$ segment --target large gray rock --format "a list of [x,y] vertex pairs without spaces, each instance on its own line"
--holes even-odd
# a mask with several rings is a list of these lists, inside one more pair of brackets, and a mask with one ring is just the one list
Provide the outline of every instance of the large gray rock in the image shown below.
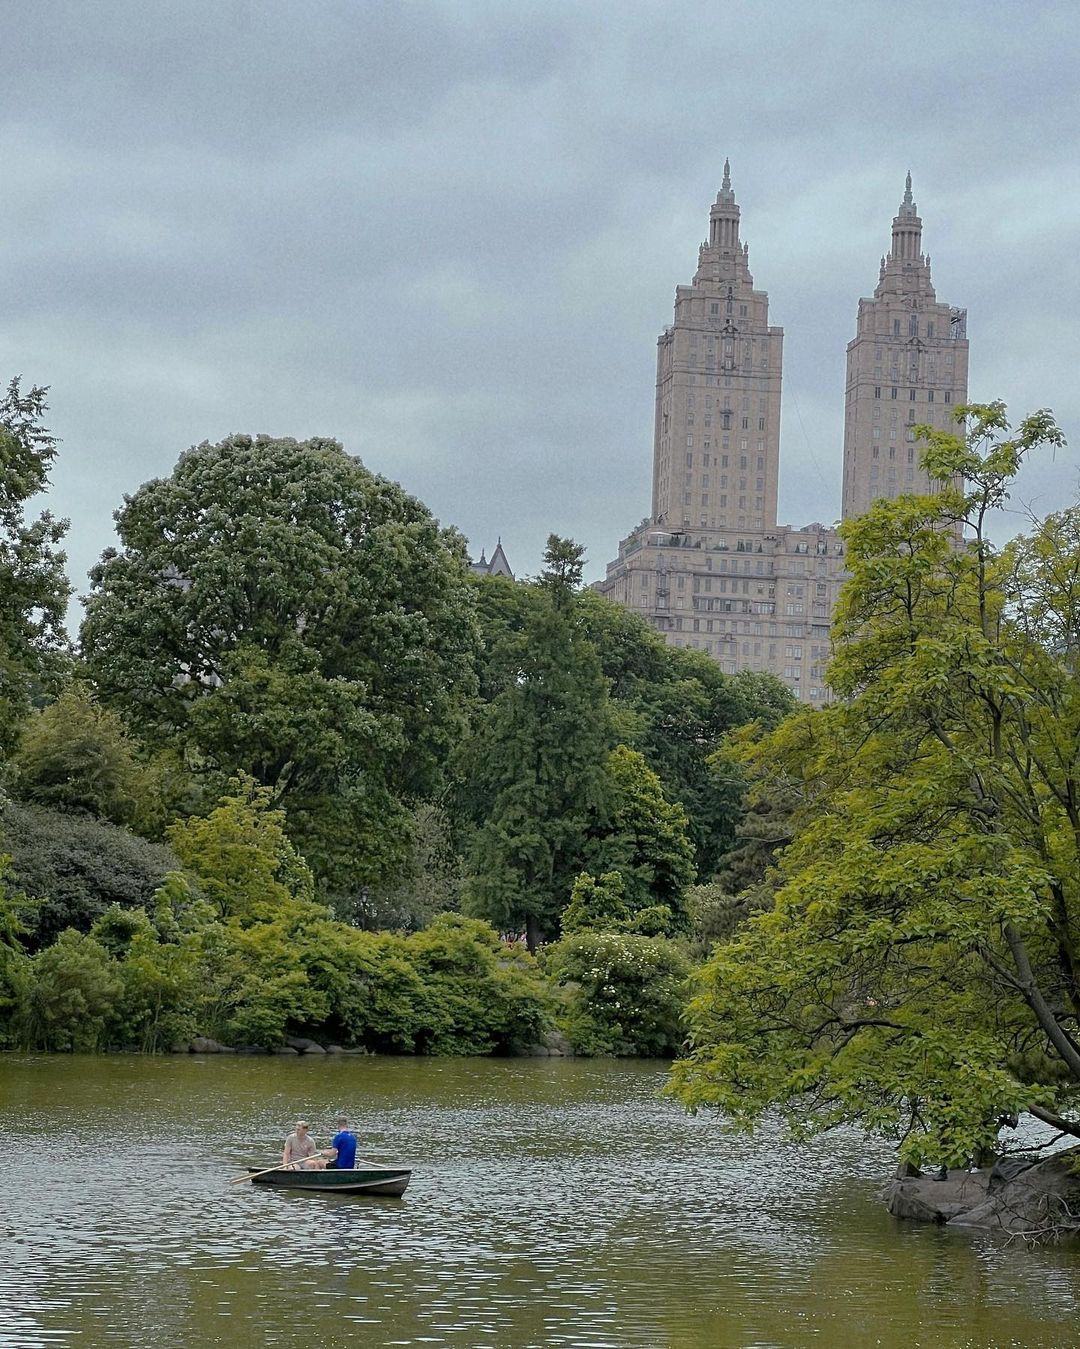
[[1010,1179],[1005,1179],[990,1191],[984,1201],[953,1219],[957,1226],[987,1227],[1012,1234],[1022,1234],[1038,1240],[1080,1235],[1080,1148],[1072,1148],[1026,1167]]
[[279,1046],[272,1051],[274,1055],[283,1056],[298,1056],[299,1051],[293,1047],[289,1046]]
[[208,1037],[199,1036],[192,1039],[189,1046],[190,1052],[198,1054],[226,1054],[236,1052],[231,1048]]
[[989,1176],[988,1172],[969,1172],[965,1169],[950,1170],[944,1179],[938,1179],[937,1174],[895,1177],[886,1188],[884,1196],[890,1213],[899,1218],[921,1222],[946,1223],[957,1215],[981,1203],[986,1196]]
[[313,1040],[303,1037],[287,1037],[285,1044],[302,1054],[325,1054],[326,1050],[319,1044]]
[[951,1170],[943,1180],[933,1175],[897,1175],[883,1193],[890,1212],[902,1219],[990,1229],[1040,1240],[1080,1236],[1080,1146],[1034,1162],[1027,1159],[1005,1158],[992,1167],[975,1171]]
[[560,1031],[550,1031],[544,1037],[542,1042],[552,1056],[574,1056],[575,1051],[570,1041]]

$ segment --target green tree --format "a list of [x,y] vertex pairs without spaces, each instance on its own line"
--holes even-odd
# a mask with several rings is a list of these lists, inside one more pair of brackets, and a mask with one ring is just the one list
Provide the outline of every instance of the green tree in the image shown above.
[[26,929],[26,901],[24,896],[9,893],[10,856],[0,855],[0,1047],[8,1047],[14,1040],[13,1019],[24,996],[28,970],[28,961],[22,942]]
[[69,929],[60,934],[56,942],[36,955],[31,962],[30,977],[25,989],[18,1017],[22,1041],[32,1048],[70,1052],[96,1052],[108,1047],[108,1028],[116,1013],[124,989],[118,962],[92,937]]
[[750,918],[773,907],[774,895],[766,886],[756,886],[732,892],[724,883],[714,881],[691,887],[687,894],[687,907],[690,921],[689,950],[692,960],[699,963],[708,959],[715,944],[729,942]]
[[13,379],[0,399],[0,755],[7,756],[16,744],[21,722],[41,688],[59,677],[66,640],[62,622],[71,590],[64,571],[65,556],[59,547],[68,525],[45,512],[28,524],[25,513],[28,501],[48,488],[48,475],[55,456],[56,440],[42,424],[47,390],[35,386],[24,394],[17,379]]
[[425,929],[410,936],[405,943],[406,957],[415,970],[428,999],[427,1024],[420,1026],[413,1045],[418,1052],[437,1054],[489,1054],[536,1042],[548,1026],[547,1000],[537,978],[534,961],[519,950],[507,950],[489,925],[455,914],[443,914]]
[[427,926],[437,914],[457,910],[460,906],[464,878],[462,860],[455,848],[449,815],[441,804],[425,801],[417,804],[412,811],[410,833],[411,842],[410,853],[404,872],[394,884],[369,894],[354,913],[342,914],[348,920],[376,930],[386,928],[413,931]]
[[529,590],[524,626],[504,641],[500,659],[512,671],[491,703],[481,709],[463,759],[469,802],[477,828],[471,851],[465,908],[502,929],[525,927],[532,951],[544,936],[554,933],[584,859],[587,832],[607,816],[610,785],[604,762],[614,734],[607,687],[595,649],[581,626],[578,591],[584,550],[553,535],[548,542],[543,576]]
[[621,740],[643,754],[650,768],[659,775],[667,795],[685,809],[697,870],[702,876],[713,876],[732,845],[744,787],[738,775],[718,774],[711,760],[729,731],[755,721],[771,730],[796,704],[789,691],[772,676],[747,672],[727,677],[716,661],[703,652],[669,646],[640,616],[591,592],[582,597],[585,627],[598,652],[603,672],[609,679]]
[[1049,412],[1035,413],[1010,436],[1002,404],[959,409],[968,433],[963,438],[923,426],[924,462],[941,489],[933,497],[878,500],[867,514],[843,525],[850,572],[836,619],[837,652],[828,676],[841,701],[815,714],[802,713],[744,752],[757,771],[799,788],[792,841],[781,857],[776,909],[752,920],[709,962],[690,1012],[693,1053],[675,1069],[674,1089],[688,1105],[714,1104],[744,1126],[777,1108],[801,1134],[849,1121],[898,1140],[905,1158],[960,1162],[994,1144],[1000,1119],[1025,1110],[1069,1134],[1080,1136],[1080,989],[1076,954],[1080,937],[1080,679],[1076,638],[1080,622],[1080,511],[1063,511],[1001,552],[987,536],[988,516],[1003,504],[1021,459],[1039,445],[1063,443]]
[[633,916],[626,900],[626,884],[620,871],[611,871],[595,877],[586,872],[579,875],[574,884],[570,901],[562,916],[561,928],[564,936],[586,931],[597,932],[620,932],[633,930]]
[[688,926],[684,892],[694,879],[694,850],[688,836],[688,821],[682,805],[666,800],[659,777],[648,766],[642,754],[621,744],[608,754],[605,763],[610,785],[609,815],[592,838],[587,852],[593,872],[619,872],[623,881],[625,903],[641,931],[649,931],[654,935],[672,935]]
[[262,919],[272,919],[295,904],[314,906],[314,884],[310,870],[287,836],[284,812],[275,806],[272,789],[259,786],[249,778],[236,778],[230,784],[231,791],[209,815],[179,822],[169,828],[168,839],[178,859],[198,880],[202,893],[222,918],[248,923]]
[[215,796],[227,778],[242,771],[273,791],[287,811],[290,831],[329,891],[346,894],[395,874],[408,854],[408,804],[435,792],[448,750],[461,733],[465,704],[474,687],[475,629],[464,542],[398,486],[369,472],[334,441],[235,437],[185,452],[170,478],[151,482],[126,499],[116,518],[122,548],[108,551],[94,570],[82,638],[88,668],[105,702],[116,707],[149,747],[172,747]]
[[0,808],[0,821],[5,847],[10,854],[12,883],[31,901],[25,916],[25,943],[31,951],[51,944],[66,927],[87,933],[93,922],[113,903],[125,908],[147,907],[167,874],[177,869],[177,858],[168,847],[138,837],[124,829],[80,812],[62,811],[9,800]]
[[[575,607],[582,630],[597,652],[602,673],[610,685],[610,711],[616,740],[642,752],[650,768],[660,776],[667,797],[685,808],[698,873],[713,876],[732,845],[744,787],[739,773],[718,773],[710,760],[732,729],[756,720],[771,729],[796,705],[789,691],[771,676],[748,672],[725,676],[717,662],[703,652],[672,647],[639,615],[586,589],[576,595]],[[535,588],[502,578],[484,577],[474,580],[484,650],[479,665],[481,698],[488,703],[518,680],[517,653],[535,604]]]
[[56,701],[40,711],[32,713],[25,724],[14,759],[15,791],[20,798],[46,806],[81,809],[119,825],[131,821],[149,784],[117,714],[98,705],[86,688],[75,684],[64,690]]

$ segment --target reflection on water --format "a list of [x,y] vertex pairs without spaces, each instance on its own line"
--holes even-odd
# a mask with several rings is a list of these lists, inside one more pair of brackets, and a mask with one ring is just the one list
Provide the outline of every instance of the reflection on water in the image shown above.
[[[656,1064],[546,1060],[3,1058],[0,1062],[0,1155],[4,1157],[0,1276],[0,1345],[174,1345],[569,1346],[580,1349],[804,1346],[1067,1349],[1079,1342],[1080,1259],[1074,1252],[1021,1250],[969,1234],[895,1224],[874,1199],[890,1155],[851,1136],[799,1150],[771,1136],[737,1140],[655,1098],[664,1074]],[[342,1106],[358,1121],[362,1153],[415,1166],[404,1200],[302,1195],[227,1183],[251,1163],[271,1164],[290,1121],[305,1115],[323,1144]]]

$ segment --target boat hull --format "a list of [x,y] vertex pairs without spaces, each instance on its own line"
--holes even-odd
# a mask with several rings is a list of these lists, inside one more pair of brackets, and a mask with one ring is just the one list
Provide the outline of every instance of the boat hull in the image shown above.
[[277,1170],[252,1178],[254,1184],[311,1193],[360,1194],[395,1197],[403,1195],[411,1178],[411,1170],[400,1168],[376,1167],[358,1167],[351,1169],[328,1168],[324,1170],[301,1171]]

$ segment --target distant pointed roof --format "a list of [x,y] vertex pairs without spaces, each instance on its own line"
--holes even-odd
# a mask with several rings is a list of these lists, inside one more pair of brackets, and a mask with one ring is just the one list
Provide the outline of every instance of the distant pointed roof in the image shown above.
[[477,575],[503,576],[512,580],[515,579],[502,545],[500,535],[495,549],[489,560],[486,555],[486,549],[482,549],[479,560],[470,564],[470,570]]
[[503,548],[500,535],[489,563],[489,574],[506,576],[513,580],[513,573]]

